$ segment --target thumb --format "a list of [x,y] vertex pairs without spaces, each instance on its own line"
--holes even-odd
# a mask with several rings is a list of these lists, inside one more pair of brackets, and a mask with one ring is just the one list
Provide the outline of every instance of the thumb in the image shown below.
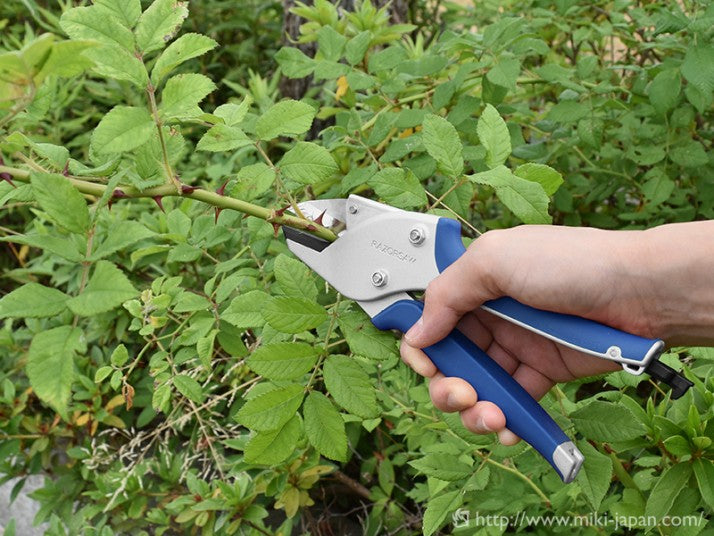
[[483,302],[496,297],[495,293],[489,290],[490,285],[488,281],[487,272],[478,258],[478,254],[475,250],[477,239],[469,250],[437,277],[429,283],[425,293],[423,315],[405,335],[405,340],[410,346],[421,348],[431,345],[446,337],[454,328],[463,315],[479,307]]

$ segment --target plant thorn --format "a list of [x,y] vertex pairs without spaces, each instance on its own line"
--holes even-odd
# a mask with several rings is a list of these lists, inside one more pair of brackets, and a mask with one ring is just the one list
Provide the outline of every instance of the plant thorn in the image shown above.
[[161,211],[165,213],[165,210],[163,206],[162,199],[163,196],[154,196],[153,199],[161,210]]

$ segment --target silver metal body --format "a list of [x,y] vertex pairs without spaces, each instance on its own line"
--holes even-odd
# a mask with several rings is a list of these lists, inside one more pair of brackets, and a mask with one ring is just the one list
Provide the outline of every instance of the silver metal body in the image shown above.
[[584,457],[571,440],[560,444],[553,453],[552,458],[555,465],[563,476],[563,482],[568,483],[572,482],[579,471],[584,461]]

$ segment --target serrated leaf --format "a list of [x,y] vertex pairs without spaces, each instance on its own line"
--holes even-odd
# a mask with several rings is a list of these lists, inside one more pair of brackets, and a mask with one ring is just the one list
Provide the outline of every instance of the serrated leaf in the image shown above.
[[39,318],[52,317],[60,314],[66,310],[66,302],[70,297],[61,291],[35,283],[28,283],[7,294],[0,299],[0,318]]
[[681,68],[681,72],[685,79],[693,85],[704,94],[708,94],[714,91],[714,45],[701,42],[696,45],[692,44],[688,46],[685,58]]
[[109,311],[119,306],[124,302],[136,296],[137,292],[124,273],[112,263],[102,260],[97,263],[90,279],[83,292],[78,296],[72,298],[66,303],[73,312],[80,316],[90,316]]
[[378,196],[388,204],[404,209],[411,209],[424,206],[427,201],[425,190],[412,171],[399,168],[384,168],[377,173],[368,180],[368,184],[374,189]]
[[134,48],[134,37],[131,31],[120,23],[117,18],[106,15],[94,5],[89,7],[79,7],[68,10],[61,17],[59,22],[63,31],[73,39],[78,40],[85,39],[94,40],[107,45],[115,45],[132,52]]
[[253,143],[240,128],[220,124],[212,127],[201,139],[195,149],[204,151],[215,152],[229,151],[250,145]]
[[189,33],[181,36],[169,45],[162,53],[157,60],[151,72],[151,80],[154,86],[158,86],[163,78],[172,72],[176,67],[189,60],[200,56],[213,49],[218,45],[216,41],[207,36],[195,33]]
[[110,366],[105,366],[98,368],[95,374],[94,383],[101,383],[113,373],[114,368]]
[[659,114],[664,114],[676,106],[681,90],[681,78],[679,69],[668,69],[657,74],[650,85],[648,93],[650,101]]
[[105,154],[126,152],[136,148],[146,143],[156,127],[152,118],[147,109],[143,108],[124,106],[116,106],[105,115],[93,132],[91,140],[91,146],[97,154]]
[[517,78],[520,73],[521,65],[519,60],[515,58],[502,58],[488,71],[486,75],[489,81],[499,86],[515,91]]
[[416,460],[410,461],[409,464],[423,474],[432,477],[447,481],[455,481],[469,477],[474,473],[474,469],[465,463],[460,461],[454,457],[440,454],[429,454],[424,457]]
[[274,466],[282,462],[290,456],[294,450],[302,434],[302,424],[298,416],[294,416],[281,427],[273,431],[259,432],[249,440],[244,449],[245,461],[249,463]]
[[347,438],[344,423],[338,411],[325,395],[316,391],[311,391],[307,398],[303,410],[305,432],[309,442],[319,453],[328,458],[339,461],[346,461],[347,453]]
[[491,104],[487,104],[477,124],[477,133],[480,141],[487,153],[486,162],[490,168],[494,168],[503,164],[511,153],[511,144],[510,135],[505,122],[498,112]]
[[317,303],[300,298],[288,297],[274,297],[268,301],[263,309],[263,316],[270,326],[279,331],[286,333],[299,333],[316,327],[323,323],[327,318],[327,314],[324,308]]
[[463,503],[463,496],[459,490],[455,491],[447,492],[430,499],[427,504],[422,523],[422,528],[424,536],[430,536],[438,530],[448,515],[453,514],[451,513]]
[[221,320],[241,329],[260,327],[266,324],[262,312],[270,297],[267,293],[259,290],[254,290],[240,295],[233,299],[229,306],[220,316]]
[[71,386],[75,377],[75,370],[74,359],[77,351],[81,350],[82,346],[81,341],[82,332],[78,329],[70,326],[62,326],[37,333],[32,340],[28,354],[26,368],[30,384],[38,397],[58,412],[67,421],[67,406],[70,398]]
[[261,115],[256,123],[255,131],[261,140],[270,140],[280,136],[294,137],[308,131],[311,126],[317,110],[310,105],[296,100],[289,99],[277,103],[271,106],[265,113]]
[[282,73],[289,78],[302,78],[308,76],[313,72],[315,65],[315,61],[297,48],[288,46],[280,49],[274,58],[280,66]]
[[701,458],[694,461],[693,466],[695,476],[698,484],[699,490],[704,501],[710,508],[714,509],[714,462],[704,458]]
[[141,14],[141,4],[140,0],[94,0],[94,5],[97,11],[105,13],[117,19],[123,25],[129,29],[132,29],[138,20]]
[[258,431],[269,431],[279,429],[295,416],[304,396],[304,387],[297,384],[289,384],[289,385],[272,390],[249,400],[243,405],[236,415],[236,420],[245,427]]
[[107,237],[97,245],[89,259],[93,261],[99,260],[138,242],[144,239],[155,235],[155,233],[137,221],[123,220],[115,223],[110,227],[107,233]]
[[253,102],[253,98],[249,95],[247,95],[240,104],[229,103],[221,105],[212,114],[224,120],[224,123],[229,126],[233,126],[238,124],[243,121]]
[[525,223],[532,224],[550,224],[552,220],[548,212],[549,199],[542,186],[538,183],[514,176],[505,166],[499,166],[491,170],[475,174],[468,177],[472,182],[490,186],[495,190],[500,201]]
[[92,70],[99,75],[117,80],[123,80],[128,81],[141,89],[145,89],[148,82],[148,76],[145,68],[143,62],[130,52],[124,48],[117,46],[108,45],[90,49],[84,52],[84,56],[94,63]]
[[519,166],[514,172],[515,175],[524,179],[540,184],[548,196],[553,195],[558,189],[563,182],[563,177],[559,172],[547,165],[534,163],[528,163]]
[[397,350],[394,337],[392,334],[378,330],[364,313],[356,311],[342,313],[338,318],[338,324],[352,352],[365,357],[378,360],[388,359],[396,354]]
[[340,355],[332,355],[325,361],[323,369],[323,379],[329,392],[337,403],[352,414],[365,418],[372,418],[377,416],[379,412],[376,400],[375,387],[367,374],[358,363],[346,356]]
[[254,164],[242,167],[236,176],[236,184],[230,192],[230,196],[249,201],[255,199],[269,190],[275,182],[276,176],[275,169],[261,162]]
[[354,66],[363,60],[371,43],[372,35],[370,31],[362,31],[350,39],[345,46],[345,58],[349,64]]
[[159,112],[165,120],[180,119],[195,117],[203,113],[198,104],[217,87],[207,76],[194,73],[176,75],[168,80],[161,94],[161,103],[159,107]]
[[318,48],[320,56],[326,60],[331,61],[338,61],[340,58],[347,40],[345,36],[339,33],[330,25],[325,25],[318,31],[317,36]]
[[171,41],[188,15],[187,2],[174,0],[155,0],[144,12],[140,17],[135,30],[136,40],[139,50],[144,54],[163,48],[167,42]]
[[110,356],[110,360],[111,364],[117,367],[122,367],[127,362],[129,357],[127,349],[124,344],[119,344],[115,349]]
[[83,197],[74,187],[67,178],[60,174],[34,173],[30,177],[34,196],[39,205],[56,224],[74,233],[83,233],[87,231],[90,222],[87,205]]
[[85,57],[84,53],[99,45],[95,42],[90,41],[73,40],[69,41],[61,41],[53,46],[48,58],[43,65],[41,70],[37,75],[35,79],[41,81],[52,75],[62,77],[72,77],[77,76],[92,66],[92,61]]
[[287,296],[305,299],[312,302],[316,301],[318,293],[311,270],[303,263],[286,255],[281,255],[276,258],[274,265],[274,275],[283,293]]
[[293,148],[284,155],[278,165],[283,174],[290,179],[303,184],[312,184],[330,178],[338,171],[338,167],[334,159],[328,150],[323,147],[310,142],[298,142]]
[[677,497],[688,482],[692,473],[692,465],[689,463],[678,463],[665,470],[656,482],[649,494],[645,509],[645,516],[653,516],[657,519],[660,519],[668,514]]
[[462,152],[462,144],[458,134],[455,128],[450,122],[443,118],[436,115],[430,114],[425,117],[423,123],[422,138],[424,146],[429,154],[436,160],[439,168],[444,174],[451,178],[460,178],[463,172],[464,163]]
[[676,186],[674,182],[670,179],[662,168],[657,167],[651,169],[645,176],[646,182],[641,186],[642,192],[650,203],[655,206],[661,204],[669,198]]
[[199,383],[193,378],[184,374],[181,374],[173,377],[173,383],[176,388],[182,395],[196,403],[201,403],[203,400],[203,391]]
[[0,242],[12,242],[18,244],[24,244],[47,251],[72,262],[81,262],[85,257],[80,253],[74,241],[70,239],[52,235],[30,234],[32,235],[15,235],[8,237],[1,237]]
[[313,368],[317,359],[317,350],[312,346],[305,343],[297,343],[281,342],[262,346],[256,349],[246,360],[246,364],[256,373],[261,375],[270,380],[284,380],[298,378]]
[[577,481],[586,497],[593,511],[598,511],[599,507],[609,488],[612,477],[613,468],[611,459],[607,456],[601,453],[587,441],[578,441],[578,447],[585,457],[581,471],[577,474]]
[[596,400],[570,414],[570,418],[578,431],[588,438],[600,441],[618,441],[631,439],[642,436],[646,431],[643,424],[635,418],[631,411],[623,406],[603,401]]

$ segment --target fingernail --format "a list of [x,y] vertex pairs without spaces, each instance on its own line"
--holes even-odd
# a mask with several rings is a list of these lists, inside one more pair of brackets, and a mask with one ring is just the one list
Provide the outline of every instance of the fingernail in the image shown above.
[[423,319],[420,317],[418,321],[409,329],[405,335],[406,342],[412,346],[416,346],[415,342],[416,343],[421,334],[423,330]]
[[486,424],[485,419],[484,417],[479,417],[478,421],[477,422],[477,427],[482,430],[486,432],[492,432],[495,430],[493,430]]

